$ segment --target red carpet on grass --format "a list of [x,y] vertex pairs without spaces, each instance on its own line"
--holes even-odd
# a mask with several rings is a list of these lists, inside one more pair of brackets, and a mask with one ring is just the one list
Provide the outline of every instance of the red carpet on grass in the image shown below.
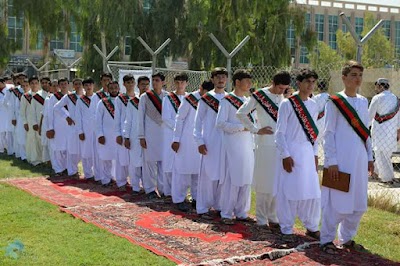
[[318,245],[313,245],[301,252],[295,252],[271,261],[266,255],[258,256],[274,250],[293,248],[300,244],[314,241],[298,231],[296,242],[288,246],[282,241],[279,235],[266,232],[253,224],[238,223],[233,226],[221,225],[218,218],[211,221],[201,220],[193,211],[186,213],[179,212],[169,200],[147,200],[145,196],[132,196],[125,192],[116,191],[115,188],[104,188],[94,182],[60,179],[50,181],[44,178],[37,178],[33,179],[15,179],[7,182],[45,200],[59,206],[61,210],[87,222],[105,229],[130,241],[180,264],[190,264],[201,265],[210,264],[227,265],[232,257],[236,257],[235,262],[242,265],[399,265],[376,255],[345,251],[341,251],[336,257],[319,252]]

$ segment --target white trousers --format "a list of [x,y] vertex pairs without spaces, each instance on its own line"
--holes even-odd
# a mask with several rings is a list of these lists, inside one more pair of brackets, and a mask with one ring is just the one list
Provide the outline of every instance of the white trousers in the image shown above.
[[[211,207],[216,210],[220,210],[220,204],[221,186],[219,186],[219,180],[212,180],[208,177],[203,169],[202,169],[199,176],[198,185],[197,197],[196,208],[197,213],[200,214],[207,213]],[[201,166],[202,168],[205,166]]]
[[250,210],[251,198],[251,186],[250,184],[242,186],[238,186],[232,185],[230,177],[226,177],[223,184],[221,184],[221,194],[220,201],[221,213],[221,217],[231,219],[235,216],[237,218],[244,218],[248,217],[248,211]]
[[42,148],[43,146],[42,153],[42,160],[43,162],[47,162],[50,161],[50,145],[43,145]]
[[322,208],[322,215],[321,234],[320,241],[321,245],[329,242],[333,242],[336,236],[336,232],[338,232],[338,239],[340,244],[345,243],[353,239],[357,232],[360,221],[365,211],[355,211],[350,214],[343,214],[339,213],[332,207],[332,203],[330,201]]
[[162,161],[146,161],[144,160],[142,169],[143,173],[143,186],[146,194],[147,194],[156,190],[157,189],[160,195],[164,193],[163,188],[163,176]]
[[266,193],[256,192],[256,214],[257,224],[260,225],[267,225],[271,222],[272,223],[278,223],[278,220],[276,212],[276,199],[273,195],[272,193]]
[[376,173],[378,174],[382,181],[386,182],[388,181],[392,181],[394,177],[394,173],[393,166],[391,159],[392,152],[383,151],[379,150],[374,150],[375,158]]
[[6,138],[6,132],[0,132],[0,153],[3,153],[6,148],[7,148],[6,145],[7,145]]
[[94,173],[94,177],[95,181],[99,181],[103,179],[101,177],[102,175],[102,169],[99,157],[97,150],[98,141],[97,136],[93,133],[94,134],[93,141],[93,157]]
[[124,166],[119,163],[119,161],[116,161],[116,182],[118,187],[121,187],[126,185],[127,184],[128,174],[128,165],[124,165]]
[[82,165],[85,179],[92,178],[94,175],[94,171],[93,158],[89,157],[87,158],[82,158]]
[[20,158],[22,160],[26,160],[26,148],[24,144],[18,144],[17,142],[15,149],[15,154],[16,158]]
[[298,216],[300,220],[307,229],[312,232],[318,231],[319,224],[321,212],[321,202],[320,198],[316,199],[300,200],[289,200],[285,197],[284,193],[278,193],[277,198],[277,214],[282,234],[292,234],[296,216]]
[[61,151],[59,150],[55,150],[54,152],[53,150],[52,163],[52,167],[55,173],[60,173],[67,169],[67,151],[65,150]]
[[139,192],[141,188],[141,183],[143,186],[142,173],[142,167],[138,167],[130,166],[133,164],[129,164],[129,169],[130,183],[133,191],[138,192]]
[[72,175],[78,173],[78,164],[80,160],[80,155],[78,154],[72,154],[68,152],[67,153],[67,167],[68,175]]
[[163,179],[163,191],[165,196],[171,196],[172,177],[172,172],[164,172]]
[[7,131],[6,134],[6,138],[7,154],[10,155],[11,155],[15,153],[14,138],[14,132],[12,131]]
[[102,185],[110,183],[113,178],[115,175],[115,160],[101,160],[101,158],[99,161],[101,173],[100,176]]
[[190,190],[191,194],[193,200],[197,200],[197,198],[198,174],[179,174],[174,171],[173,173],[171,187],[171,191],[172,199],[173,203],[179,203],[183,202],[186,198],[188,189],[190,186]]

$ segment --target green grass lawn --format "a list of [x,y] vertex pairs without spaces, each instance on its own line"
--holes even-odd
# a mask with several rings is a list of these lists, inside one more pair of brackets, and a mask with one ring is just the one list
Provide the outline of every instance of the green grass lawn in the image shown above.
[[[173,265],[173,263],[146,250],[91,224],[87,224],[80,220],[59,211],[58,207],[41,200],[11,186],[0,182],[0,265]],[[369,208],[368,212],[364,215],[356,240],[366,246],[371,252],[392,260],[400,262],[400,216],[392,213],[373,208]],[[0,178],[42,176],[48,173],[49,169],[45,167],[33,168],[26,163],[19,162],[7,156],[0,156]],[[25,246],[23,252],[17,252],[19,256],[17,260],[5,256],[7,246],[17,240],[21,241]],[[255,213],[254,209],[255,203],[253,194],[251,214]],[[299,222],[295,224],[298,229],[302,228]]]

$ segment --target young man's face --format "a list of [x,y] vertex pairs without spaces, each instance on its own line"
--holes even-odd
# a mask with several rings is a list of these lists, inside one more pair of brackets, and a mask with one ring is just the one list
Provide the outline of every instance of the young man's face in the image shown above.
[[21,87],[25,93],[29,91],[30,87],[29,88],[29,83],[24,81],[21,83]]
[[73,87],[75,91],[77,91],[81,89],[82,89],[82,81],[78,80],[77,80],[73,82]]
[[37,80],[31,80],[29,83],[29,85],[32,91],[37,92],[39,89],[39,81]]
[[65,91],[66,90],[68,89],[68,82],[67,81],[63,81],[59,83],[59,85],[60,89]]
[[141,80],[138,85],[138,86],[140,93],[141,94],[148,90],[150,86],[150,81],[148,80]]
[[41,86],[44,91],[48,92],[50,88],[50,82],[48,80],[44,79],[40,81],[41,85]]
[[244,78],[241,80],[236,80],[235,83],[236,83],[235,86],[242,91],[247,92],[249,91],[252,85],[252,79],[248,78]]
[[174,83],[176,89],[179,90],[186,90],[186,88],[188,84],[188,82],[186,81],[179,80],[175,80]]
[[102,88],[107,89],[107,87],[111,80],[109,77],[104,76],[101,78],[101,82]]
[[119,90],[119,85],[117,84],[111,84],[110,86],[109,84],[108,91],[109,92],[111,97],[115,97],[118,96]]
[[133,80],[129,80],[123,83],[127,91],[131,91],[135,89],[134,88],[136,84],[136,82],[132,79]]
[[215,88],[220,89],[224,89],[226,85],[227,79],[227,75],[223,74],[219,74],[215,75],[212,79],[212,83],[213,82]]
[[85,83],[84,87],[86,94],[93,94],[94,86],[94,84],[92,83]]
[[376,84],[374,89],[377,94],[378,94],[383,91],[383,87],[381,85],[377,84]]
[[156,76],[157,77],[153,77],[152,80],[152,84],[154,89],[162,89],[163,85],[164,85],[164,81],[162,81],[160,77]]
[[360,69],[356,68],[352,68],[350,72],[345,76],[343,74],[342,79],[342,80],[345,86],[345,88],[354,89],[356,89],[360,87],[362,82],[363,74],[363,73]]
[[287,85],[281,84],[275,85],[274,83],[274,86],[277,90],[279,95],[280,94],[285,94],[283,93],[287,90],[285,89],[288,89],[290,85],[289,84]]
[[56,82],[52,82],[49,88],[49,91],[50,93],[54,93],[58,91],[58,83]]
[[297,81],[297,86],[298,84],[299,91],[303,93],[303,92],[308,94],[308,95],[312,94],[316,85],[317,81],[314,77],[309,77],[300,82],[301,81]]

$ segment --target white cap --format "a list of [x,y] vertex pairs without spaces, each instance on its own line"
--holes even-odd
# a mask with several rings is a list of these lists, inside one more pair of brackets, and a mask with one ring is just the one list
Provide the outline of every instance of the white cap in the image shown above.
[[378,78],[375,83],[375,85],[384,85],[389,84],[389,80],[385,78]]

